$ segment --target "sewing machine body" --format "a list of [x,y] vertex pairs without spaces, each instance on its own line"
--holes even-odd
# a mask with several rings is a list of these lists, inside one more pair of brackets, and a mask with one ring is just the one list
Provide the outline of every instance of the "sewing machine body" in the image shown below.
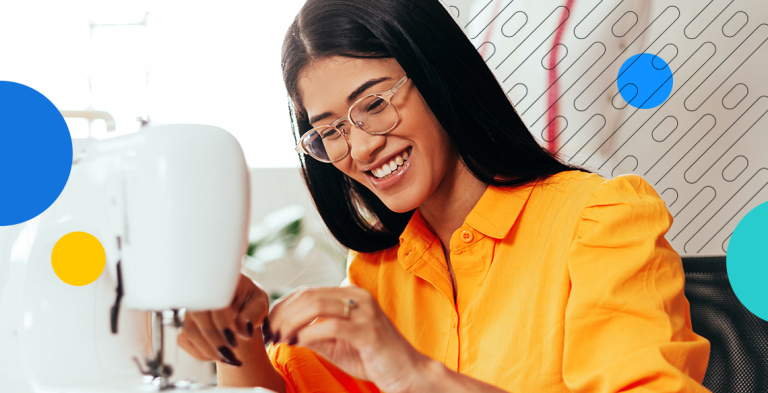
[[[21,280],[21,306],[16,316],[19,347],[25,375],[36,392],[116,392],[157,390],[157,386],[145,383],[134,358],[144,361],[158,351],[153,347],[150,318],[153,312],[184,309],[193,311],[225,308],[231,302],[246,249],[250,192],[248,170],[239,144],[229,133],[216,127],[197,125],[167,125],[144,128],[138,132],[108,139],[79,141],[75,144],[73,166],[69,181],[58,200],[43,214],[17,227],[8,250],[11,265],[24,266],[15,278]],[[51,267],[51,249],[62,236],[75,231],[87,232],[100,240],[106,255],[106,269],[95,282],[84,286],[72,286],[60,280]],[[116,319],[111,316],[116,303],[119,310]],[[224,392],[242,389],[206,388]],[[118,300],[117,287],[122,286],[123,297]],[[193,376],[173,375],[179,379]]]

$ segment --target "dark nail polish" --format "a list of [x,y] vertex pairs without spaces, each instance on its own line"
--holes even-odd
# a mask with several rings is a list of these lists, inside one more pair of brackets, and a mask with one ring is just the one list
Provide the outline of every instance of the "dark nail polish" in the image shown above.
[[238,346],[236,341],[235,336],[232,330],[228,328],[225,328],[223,332],[230,346],[234,347]]
[[249,337],[253,337],[253,332],[254,328],[253,323],[249,320],[247,320],[246,325],[247,330]]
[[238,367],[242,366],[242,363],[239,361],[238,361],[235,363],[234,363],[229,360],[225,358],[222,358],[221,361],[230,365]]
[[237,359],[234,354],[228,347],[224,346],[220,346],[218,349],[220,353],[223,357],[222,361],[223,361],[228,364],[236,366],[241,366],[242,362]]
[[273,335],[270,328],[269,322],[267,318],[265,318],[263,322],[261,327],[264,340],[264,343],[267,344],[271,342],[273,338]]
[[295,345],[298,341],[298,340],[297,336],[296,336],[292,338],[288,343],[289,346]]
[[277,344],[278,343],[280,343],[280,332],[278,331],[275,335],[273,341],[273,342]]

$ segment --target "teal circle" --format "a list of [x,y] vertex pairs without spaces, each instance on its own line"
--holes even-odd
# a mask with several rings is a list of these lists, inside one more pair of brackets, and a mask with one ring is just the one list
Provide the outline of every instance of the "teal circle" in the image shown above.
[[729,241],[726,259],[727,275],[735,294],[745,307],[761,319],[768,321],[768,268],[768,201],[751,210],[748,214],[744,216],[735,229]]

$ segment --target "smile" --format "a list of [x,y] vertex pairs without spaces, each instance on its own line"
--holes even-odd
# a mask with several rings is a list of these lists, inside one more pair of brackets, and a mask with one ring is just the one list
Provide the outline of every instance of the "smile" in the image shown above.
[[375,188],[382,190],[389,188],[400,182],[408,170],[410,166],[412,154],[412,147],[409,147],[393,157],[379,168],[375,168],[369,171],[365,172],[367,176]]
[[394,175],[402,169],[409,157],[411,148],[409,147],[398,155],[394,157],[387,163],[383,164],[380,168],[376,168],[368,172],[374,176],[379,179],[386,179]]

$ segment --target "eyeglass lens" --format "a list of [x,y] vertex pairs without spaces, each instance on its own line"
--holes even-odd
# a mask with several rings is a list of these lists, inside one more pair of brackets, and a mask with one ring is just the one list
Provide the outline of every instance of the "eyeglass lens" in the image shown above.
[[[388,132],[397,124],[398,114],[396,108],[380,96],[369,96],[360,101],[351,109],[350,116],[356,126],[371,134],[382,134]],[[348,152],[348,143],[340,131],[346,134],[350,133],[350,126],[346,120],[333,127],[323,127],[305,135],[302,139],[305,149],[314,157],[322,161],[334,161],[343,158]]]

